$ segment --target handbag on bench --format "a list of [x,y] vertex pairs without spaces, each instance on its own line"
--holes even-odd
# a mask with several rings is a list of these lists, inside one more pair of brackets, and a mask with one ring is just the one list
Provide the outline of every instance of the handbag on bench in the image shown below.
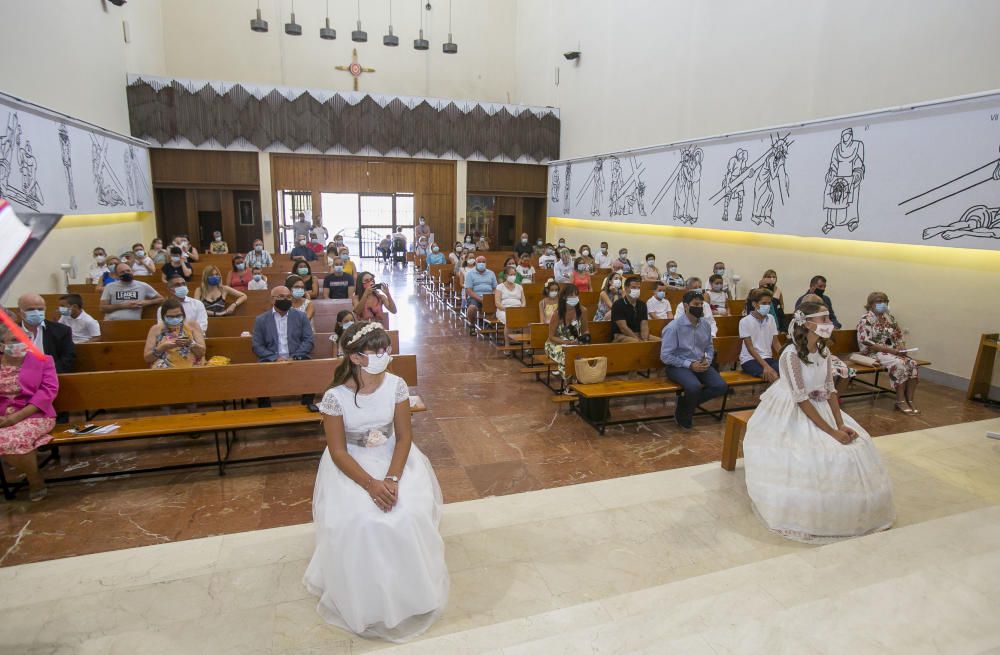
[[607,358],[603,356],[575,359],[575,375],[580,384],[591,384],[603,382],[605,380],[607,371]]

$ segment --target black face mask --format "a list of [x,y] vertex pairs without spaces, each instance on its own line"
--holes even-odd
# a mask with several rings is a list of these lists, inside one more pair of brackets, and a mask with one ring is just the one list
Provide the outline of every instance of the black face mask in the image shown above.
[[704,306],[693,307],[695,306],[689,306],[688,309],[691,315],[697,318],[702,318],[704,314]]
[[816,289],[815,292],[816,295],[822,297],[825,295],[825,289]]
[[119,280],[127,283],[133,281],[133,274],[129,273],[123,273],[119,275]]
[[282,312],[286,312],[290,310],[292,306],[292,301],[289,299],[279,299],[274,302],[274,307],[278,310]]

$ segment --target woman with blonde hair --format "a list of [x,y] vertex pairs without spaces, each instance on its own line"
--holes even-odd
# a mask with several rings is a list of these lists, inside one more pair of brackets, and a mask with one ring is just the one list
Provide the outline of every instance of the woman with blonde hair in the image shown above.
[[439,526],[443,504],[442,493],[430,462],[413,442],[407,382],[386,371],[391,361],[391,338],[377,321],[354,322],[340,337],[341,362],[319,406],[327,446],[320,461],[312,502],[316,546],[303,580],[309,592],[319,597],[317,610],[326,622],[364,637],[400,642],[414,638],[428,629],[444,611],[450,583]]
[[869,434],[839,407],[827,342],[834,332],[828,308],[823,303],[803,302],[793,317],[790,342],[779,356],[780,378],[761,395],[761,401],[748,422],[743,444],[747,488],[755,512],[772,531],[799,542],[824,543],[888,529],[895,520],[890,479]]
[[[246,294],[222,283],[222,277],[219,268],[213,265],[207,265],[203,271],[201,285],[195,289],[194,298],[202,301],[206,308],[208,317],[230,315],[247,300]],[[228,300],[232,298],[232,303]]]

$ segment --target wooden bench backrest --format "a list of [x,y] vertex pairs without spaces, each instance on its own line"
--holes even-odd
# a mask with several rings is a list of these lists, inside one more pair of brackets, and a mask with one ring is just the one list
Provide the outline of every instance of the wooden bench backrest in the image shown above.
[[[117,341],[76,344],[76,372],[115,371],[150,368],[143,358],[144,341]],[[252,352],[251,337],[211,337],[206,339],[207,357],[220,356],[228,357],[232,364],[253,363],[257,362],[257,356]],[[333,343],[329,338],[331,333],[316,333],[312,355],[313,359],[329,358],[333,356]],[[389,330],[393,353],[399,353],[399,331]]]
[[[610,321],[592,321],[588,323],[592,344],[610,343],[612,338]],[[531,323],[530,328],[530,347],[534,349],[542,349],[548,338],[548,323]],[[650,335],[659,336],[663,329],[670,321],[666,319],[652,319],[648,321]]]
[[746,299],[731,299],[727,301],[727,307],[728,311],[731,316],[742,316],[746,306]]
[[566,377],[575,377],[575,359],[597,357],[603,356],[607,358],[607,374],[613,374],[641,370],[662,368],[662,363],[659,358],[660,342],[635,342],[631,343],[607,343],[564,347]]
[[[57,411],[80,412],[85,410],[133,408],[177,404],[218,402],[248,398],[295,396],[310,393],[319,394],[326,390],[340,359],[320,359],[264,364],[237,364],[229,366],[155,370],[151,369],[65,374],[59,376],[60,388],[55,404]],[[388,370],[403,378],[409,386],[417,386],[416,355],[399,355],[393,357]]]
[[716,362],[720,368],[730,368],[738,364],[742,346],[742,340],[737,336],[726,336],[713,339],[713,344],[716,354]]
[[828,342],[828,347],[832,353],[838,355],[859,352],[860,348],[857,338],[857,330],[843,329],[838,330],[834,330],[832,337]]
[[739,336],[739,321],[744,317],[740,316],[719,316],[714,317],[718,328],[717,336],[722,337]]
[[[144,319],[140,320],[100,321],[103,341],[144,341],[155,321],[151,319]],[[252,332],[255,316],[234,316],[232,317],[215,317],[209,318],[208,337],[239,336],[243,331]]]
[[[232,316],[255,316],[261,313],[273,303],[269,291],[265,290],[247,292],[247,300],[233,312]],[[79,294],[84,303],[84,307],[90,315],[100,320],[103,315],[99,308],[101,295],[93,291]],[[47,316],[50,320],[58,320],[59,316],[58,310],[59,298],[62,294],[42,294],[46,302]],[[142,314],[143,318],[155,318],[158,306],[149,306],[144,308]]]

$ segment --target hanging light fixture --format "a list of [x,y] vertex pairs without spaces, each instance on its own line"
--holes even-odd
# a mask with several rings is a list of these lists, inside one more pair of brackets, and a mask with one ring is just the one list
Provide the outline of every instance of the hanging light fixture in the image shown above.
[[383,44],[386,46],[395,47],[399,45],[399,38],[393,34],[392,19],[392,0],[389,0],[389,26],[388,33],[383,38]]
[[423,0],[418,0],[418,9],[420,17],[420,21],[419,38],[414,40],[413,45],[414,49],[420,51],[425,51],[429,49],[429,42],[424,38],[423,21],[424,11]]
[[250,26],[252,31],[260,33],[264,33],[268,32],[268,22],[262,19],[262,17],[259,0],[256,12],[256,18],[250,20]]
[[456,54],[458,51],[458,45],[453,42],[452,31],[452,0],[449,0],[449,26],[448,41],[442,45],[442,50],[444,54]]
[[301,25],[295,22],[294,4],[294,0],[291,1],[291,18],[290,22],[284,25],[284,30],[286,34],[293,36],[300,36],[302,33],[302,29]]
[[336,30],[330,27],[329,8],[329,0],[326,1],[326,12],[325,27],[321,27],[319,31],[320,38],[326,40],[336,40]]
[[360,16],[360,0],[357,1],[357,29],[352,32],[352,41],[362,43],[367,42],[367,32],[363,31]]

